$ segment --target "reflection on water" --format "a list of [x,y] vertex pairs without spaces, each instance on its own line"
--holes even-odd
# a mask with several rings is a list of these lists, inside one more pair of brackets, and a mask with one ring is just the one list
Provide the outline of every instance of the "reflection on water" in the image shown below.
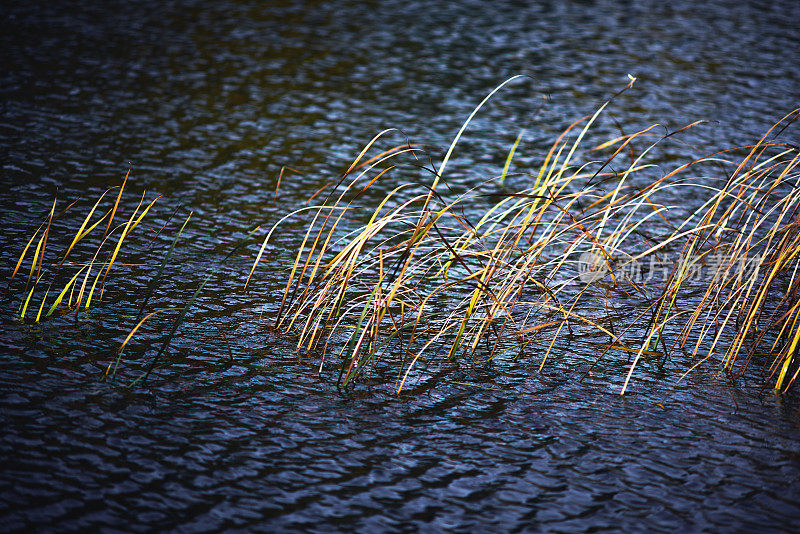
[[[213,274],[207,290],[173,344],[166,369],[159,370],[146,387],[132,388],[97,380],[134,321],[137,301],[153,270],[131,265],[117,281],[117,297],[77,325],[66,315],[37,327],[12,321],[18,301],[4,303],[0,454],[7,459],[1,479],[3,525],[10,529],[41,527],[210,530],[228,528],[333,530],[356,529],[408,530],[411,522],[431,529],[546,530],[624,529],[787,529],[800,514],[797,499],[800,468],[796,406],[742,383],[698,372],[676,386],[646,364],[632,396],[618,397],[619,368],[577,383],[592,348],[561,347],[564,361],[539,376],[523,360],[482,368],[426,369],[441,380],[419,380],[416,394],[398,400],[383,381],[357,389],[360,399],[343,399],[334,388],[335,374],[313,377],[314,362],[296,362],[291,341],[277,338],[260,325],[259,311],[274,309],[283,284],[282,264],[291,257],[302,235],[283,234],[249,296],[240,292],[253,255],[220,260],[257,223],[271,224],[337,174],[374,134],[387,127],[399,127],[395,140],[425,143],[434,162],[478,100],[511,74],[526,73],[530,78],[505,90],[471,125],[449,171],[453,188],[499,174],[510,145],[523,126],[531,132],[514,160],[520,169],[536,164],[551,137],[625,84],[628,72],[640,77],[635,88],[618,98],[597,133],[611,135],[657,121],[673,129],[700,118],[718,121],[689,131],[659,155],[665,163],[695,157],[719,147],[750,141],[800,102],[797,3],[583,2],[500,3],[464,2],[431,6],[422,2],[188,2],[17,6],[4,10],[0,31],[5,66],[0,76],[0,163],[3,183],[0,261],[7,273],[53,199],[93,198],[132,168],[132,187],[166,195],[152,225],[161,226],[174,210],[196,213],[152,307],[179,306],[205,272]],[[121,373],[129,381],[153,353],[141,354],[164,332],[144,333]],[[284,178],[276,201],[274,189],[283,165],[299,171]],[[151,244],[158,258],[175,231]],[[141,259],[153,260],[143,239]]]

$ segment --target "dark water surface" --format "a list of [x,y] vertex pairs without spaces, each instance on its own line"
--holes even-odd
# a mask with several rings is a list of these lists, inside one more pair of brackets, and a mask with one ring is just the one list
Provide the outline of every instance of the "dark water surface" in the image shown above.
[[[272,224],[340,172],[374,134],[388,127],[400,128],[391,140],[424,143],[435,162],[479,99],[505,79],[520,72],[531,77],[511,85],[471,125],[449,172],[452,187],[464,187],[499,174],[509,147],[524,126],[529,132],[514,165],[532,168],[553,136],[627,84],[629,72],[640,80],[614,102],[597,132],[607,137],[658,121],[671,130],[701,118],[716,122],[693,129],[658,155],[664,165],[753,140],[800,102],[800,5],[796,2],[522,2],[144,2],[8,5],[0,9],[0,168],[2,213],[0,264],[6,273],[58,194],[60,206],[81,197],[85,206],[132,168],[126,214],[133,210],[135,194],[163,195],[142,238],[114,275],[114,290],[89,316],[58,315],[36,325],[15,320],[21,293],[15,284],[4,299],[0,365],[0,530],[306,530],[645,531],[792,531],[800,518],[800,431],[796,402],[757,389],[755,380],[718,377],[714,361],[676,385],[675,369],[643,364],[625,398],[618,395],[627,362],[610,363],[596,378],[576,382],[594,355],[591,348],[561,347],[562,360],[537,375],[538,355],[488,366],[434,367],[422,370],[405,398],[392,395],[392,378],[359,385],[351,399],[337,393],[335,370],[314,375],[315,361],[298,361],[292,343],[264,327],[281,294],[286,267],[303,236],[299,225],[282,232],[247,296],[241,291],[255,253],[255,238],[242,253],[221,261],[256,223]],[[147,367],[170,323],[154,321],[142,329],[112,382],[99,380],[133,324],[147,283],[189,209],[193,217],[147,310],[182,306],[208,272],[212,278],[148,384],[126,387]],[[276,201],[276,179],[285,164],[297,170],[285,175]],[[784,136],[797,144],[796,130]]]

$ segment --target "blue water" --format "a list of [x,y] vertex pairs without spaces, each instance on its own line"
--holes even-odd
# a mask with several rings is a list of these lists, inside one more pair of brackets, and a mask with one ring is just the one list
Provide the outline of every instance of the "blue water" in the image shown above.
[[[6,531],[219,531],[442,531],[793,531],[800,514],[800,436],[797,399],[759,390],[758,369],[744,377],[719,375],[713,361],[677,384],[677,362],[642,362],[628,396],[617,395],[628,366],[623,358],[579,383],[596,350],[578,341],[558,348],[559,358],[538,374],[539,353],[485,367],[444,362],[423,367],[404,397],[395,396],[391,368],[344,396],[336,388],[337,369],[316,376],[317,359],[297,357],[292,342],[266,327],[281,295],[288,263],[303,236],[299,225],[282,232],[248,295],[241,291],[256,251],[256,239],[223,264],[223,257],[258,223],[269,226],[342,171],[376,132],[395,126],[392,141],[424,143],[431,161],[438,161],[465,117],[488,92],[511,75],[526,74],[491,101],[466,132],[447,174],[454,189],[500,174],[507,151],[522,127],[529,131],[515,158],[516,170],[535,166],[555,136],[637,77],[634,86],[614,100],[594,132],[602,140],[659,121],[668,132],[696,120],[707,119],[657,154],[664,166],[754,140],[800,102],[800,6],[795,2],[533,2],[218,2],[143,2],[13,5],[0,9],[0,168],[3,223],[0,227],[0,264],[8,274],[57,194],[60,208],[80,197],[84,207],[131,170],[127,214],[143,190],[162,197],[101,304],[90,315],[59,314],[39,324],[15,320],[20,303],[19,277],[4,298],[0,366],[0,523]],[[147,310],[182,305],[208,272],[209,283],[146,385],[127,386],[147,368],[170,325],[155,320],[141,330],[112,381],[100,380],[135,319],[147,281],[189,210],[194,214]],[[789,128],[782,138],[798,145],[798,128]],[[71,238],[65,221],[52,242]],[[283,166],[295,169],[284,176],[276,198],[277,179]]]

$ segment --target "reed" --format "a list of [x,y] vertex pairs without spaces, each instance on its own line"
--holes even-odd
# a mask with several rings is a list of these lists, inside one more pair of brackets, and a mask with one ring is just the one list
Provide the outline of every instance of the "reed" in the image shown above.
[[[145,201],[146,193],[142,192],[131,212],[115,225],[115,219],[125,212],[124,192],[128,181],[127,174],[121,186],[106,190],[94,203],[80,223],[64,252],[51,259],[46,254],[59,240],[50,238],[55,226],[68,210],[80,202],[75,201],[60,212],[56,212],[58,201],[54,201],[45,219],[24,246],[9,280],[8,290],[13,293],[12,283],[21,272],[29,271],[26,285],[20,292],[22,296],[18,317],[22,321],[26,320],[30,303],[39,301],[35,322],[45,319],[64,307],[74,310],[76,321],[79,313],[99,304],[113,276],[108,277],[112,267],[118,266],[128,247],[134,230],[140,226],[160,197]],[[138,315],[134,310],[132,317],[135,323],[117,351],[116,356],[105,368],[104,377],[113,379],[134,336],[164,312],[172,312],[166,332],[160,338],[158,350],[136,379],[130,385],[145,381],[167,352],[177,332],[210,280],[231,257],[248,242],[260,227],[256,226],[244,238],[240,239],[224,258],[205,267],[202,278],[195,286],[191,295],[181,306],[158,309],[145,314],[146,309],[162,279],[178,242],[192,217],[191,212],[178,228],[155,273],[147,282],[147,286],[138,305]],[[153,241],[169,225],[170,216],[161,228],[150,228],[153,234],[149,236]],[[62,221],[60,232],[69,232],[73,219]],[[160,334],[164,329],[162,323],[151,328]],[[61,289],[53,299],[48,298],[53,288]]]
[[672,341],[672,346],[686,351],[690,358],[702,357],[695,366],[718,355],[723,370],[731,370],[738,366],[740,374],[745,371],[760,350],[768,355],[768,379],[776,390],[787,391],[797,377],[797,348],[800,337],[800,302],[797,295],[797,280],[800,209],[798,188],[800,155],[796,147],[768,140],[776,130],[796,120],[800,110],[794,110],[783,118],[752,146],[738,148],[745,155],[735,164],[724,186],[711,193],[709,200],[681,224],[694,230],[683,240],[681,260],[656,302],[662,319],[653,322],[650,336],[656,332],[682,297],[681,290],[687,279],[705,264],[714,274],[692,284],[702,290],[700,300],[684,312],[680,327]]
[[[783,393],[790,390],[800,373],[800,275],[800,151],[776,138],[800,116],[800,108],[786,115],[752,144],[716,152],[665,170],[653,163],[658,148],[703,121],[669,132],[655,124],[602,142],[593,141],[593,128],[616,95],[591,114],[574,121],[555,139],[532,172],[513,173],[514,157],[527,148],[523,129],[507,152],[501,173],[465,190],[450,187],[448,166],[473,118],[516,76],[502,83],[477,105],[456,134],[438,167],[426,166],[427,146],[389,142],[394,130],[384,130],[371,139],[339,178],[313,194],[306,205],[282,217],[265,235],[244,285],[247,290],[276,231],[293,218],[307,222],[301,243],[288,271],[275,321],[277,330],[296,335],[298,352],[317,356],[319,372],[330,361],[341,369],[339,385],[348,388],[380,366],[396,370],[395,390],[402,393],[420,363],[437,358],[487,361],[522,358],[541,373],[560,348],[579,342],[600,352],[587,372],[620,352],[628,359],[618,390],[624,395],[644,360],[671,361],[680,379],[707,362],[716,363],[722,373],[741,374],[757,364],[765,385]],[[119,187],[108,189],[91,205],[61,254],[53,254],[55,226],[75,202],[58,212],[57,199],[23,248],[9,280],[28,275],[20,294],[19,319],[39,321],[61,309],[87,310],[101,301],[111,269],[118,264],[131,237],[159,198],[124,203],[128,174]],[[135,324],[104,373],[113,378],[131,339],[154,317],[173,316],[154,356],[133,383],[144,382],[167,352],[173,338],[219,265],[209,265],[184,306],[145,312],[191,214],[176,233],[140,303]],[[685,196],[706,199],[692,212],[670,204]],[[222,265],[260,229],[256,226],[221,261]],[[673,257],[661,278],[652,276],[654,264]],[[620,303],[625,313],[609,313],[607,302]],[[423,179],[409,178],[410,172],[423,173]]]
[[[64,251],[55,255],[51,254],[52,244],[51,235],[58,220],[79,202],[75,200],[60,212],[55,212],[59,200],[55,199],[45,219],[24,247],[17,261],[9,280],[9,286],[22,270],[28,259],[30,266],[18,314],[20,320],[25,321],[30,307],[38,299],[40,303],[33,322],[39,322],[48,303],[44,317],[52,316],[67,298],[66,307],[75,310],[76,315],[81,309],[87,311],[101,300],[106,286],[106,279],[113,266],[118,263],[124,244],[150,211],[159,197],[145,203],[145,191],[141,196],[135,208],[125,222],[114,225],[130,170],[121,185],[107,190],[94,202]],[[82,254],[96,246],[90,258],[74,258],[77,246],[92,240],[95,244],[81,249]],[[113,204],[103,208],[103,202],[113,190],[118,190]],[[62,269],[73,273],[62,287],[64,279]],[[52,290],[58,291],[54,299],[48,300]],[[98,230],[104,221],[106,225],[102,235]],[[31,247],[35,240],[37,244],[30,255]]]
[[[248,284],[274,231],[290,217],[305,217],[310,220],[288,276],[275,322],[277,329],[297,335],[297,349],[318,355],[320,369],[331,356],[342,365],[341,383],[346,386],[387,356],[398,360],[396,391],[401,393],[418,361],[439,352],[449,358],[530,357],[532,366],[541,371],[563,336],[598,335],[609,338],[599,360],[612,350],[635,355],[619,391],[624,394],[642,357],[684,354],[689,370],[715,358],[728,371],[738,365],[742,373],[765,342],[772,359],[767,366],[774,388],[786,391],[798,376],[795,353],[800,339],[800,302],[797,298],[798,210],[798,149],[768,139],[798,116],[797,110],[789,114],[751,146],[723,151],[683,164],[660,176],[648,159],[654,148],[700,122],[660,135],[656,125],[586,148],[587,135],[609,102],[593,114],[575,121],[556,139],[524,189],[485,195],[486,184],[506,181],[514,154],[522,148],[523,131],[510,149],[501,175],[458,195],[448,189],[445,171],[463,133],[483,105],[513,78],[500,85],[477,106],[457,134],[428,184],[403,180],[401,158],[423,151],[407,143],[367,156],[390,132],[381,132],[367,144],[323,201],[288,214],[268,232],[248,277]],[[682,252],[666,280],[657,285],[633,276],[624,268],[676,250]],[[623,323],[613,324],[596,312],[598,287],[612,297],[635,293],[640,303]],[[680,220],[672,220],[667,199],[675,192],[709,197],[699,209]],[[695,174],[710,163],[733,169],[722,187],[714,188]],[[696,283],[691,274],[714,260],[714,275]],[[388,191],[376,204],[358,202],[374,188]],[[500,199],[482,210],[476,209],[492,197]],[[746,275],[739,265],[759,265]]]

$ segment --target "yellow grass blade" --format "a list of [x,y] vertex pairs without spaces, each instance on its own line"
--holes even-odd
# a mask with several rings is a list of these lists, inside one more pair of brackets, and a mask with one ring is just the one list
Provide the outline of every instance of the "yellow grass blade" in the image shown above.
[[22,309],[20,313],[20,320],[24,320],[29,302],[30,302],[32,295],[35,289],[35,286],[30,289],[30,290],[24,302]]
[[121,355],[125,347],[142,325],[151,317],[159,313],[166,311],[178,310],[182,308],[164,308],[155,311],[148,314],[140,320],[128,334],[123,342],[117,351],[118,355],[116,361],[116,365],[114,362],[110,362],[104,374],[107,377],[113,365],[114,369],[114,375],[120,361]]
[[114,220],[117,209],[119,204],[129,176],[131,169],[129,168],[120,187],[115,203],[112,209],[110,217],[106,228],[104,232],[104,237],[108,234]]
[[105,216],[84,232],[84,230],[89,221],[100,203],[105,196],[111,189],[108,189],[100,196],[91,209],[79,228],[63,257],[62,262],[65,260],[76,244],[100,223],[105,217]]
[[516,139],[506,159],[499,181],[500,184],[503,184],[505,180],[507,174],[512,160],[516,150],[522,138],[526,132],[526,130],[522,129]]
[[11,281],[17,273],[22,263],[27,252],[33,241],[41,230],[44,222],[36,231],[32,236],[24,248],[17,262],[10,278]]
[[75,274],[62,290],[56,299],[47,312],[46,317],[48,317],[53,314],[56,309],[61,302],[68,291],[72,287],[75,282],[77,278],[83,270],[87,269],[88,265],[82,268],[78,271]]

